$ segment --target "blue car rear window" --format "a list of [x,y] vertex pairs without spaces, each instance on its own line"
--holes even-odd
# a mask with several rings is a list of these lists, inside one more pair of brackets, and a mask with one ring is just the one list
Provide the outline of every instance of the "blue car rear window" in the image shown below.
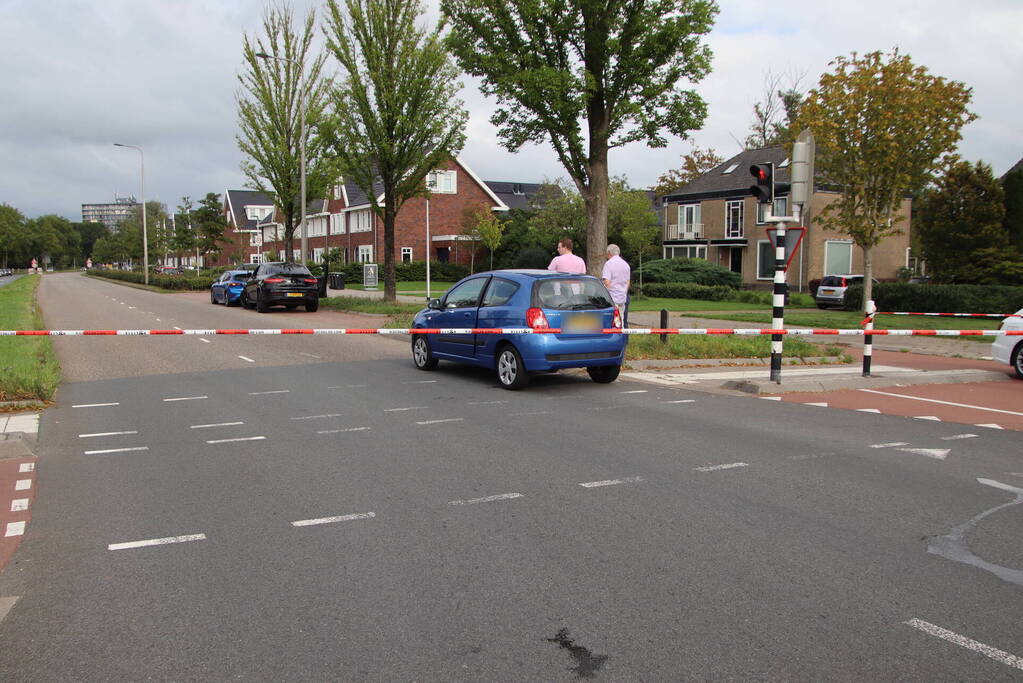
[[612,302],[606,289],[601,282],[593,278],[577,279],[558,279],[543,279],[536,284],[534,295],[540,307],[557,310],[572,310],[603,309],[612,307]]

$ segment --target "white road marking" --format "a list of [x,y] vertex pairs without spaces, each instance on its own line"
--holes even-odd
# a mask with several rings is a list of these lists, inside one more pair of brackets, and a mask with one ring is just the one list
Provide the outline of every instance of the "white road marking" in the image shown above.
[[144,451],[149,449],[148,446],[142,446],[140,447],[134,447],[113,449],[97,450],[85,451],[84,455],[103,454],[138,451]]
[[338,429],[332,430],[327,430],[317,431],[317,434],[331,434],[371,430],[371,427],[355,427],[353,428]]
[[415,410],[422,409],[426,409],[426,406],[414,406],[410,407],[404,407],[400,408],[384,409],[384,412],[397,412]]
[[913,448],[897,448],[898,451],[911,453],[925,456],[937,459],[944,460],[951,449],[935,449]]
[[876,449],[883,448],[896,447],[903,446],[907,446],[910,444],[907,442],[888,442],[890,443],[873,444],[868,447]]
[[404,381],[400,383],[402,384],[418,384],[435,383],[439,380],[422,380],[420,381]]
[[627,391],[623,391],[617,393],[624,394],[631,394],[648,393],[648,390],[629,390]]
[[880,414],[881,412],[880,410],[872,408],[865,408],[863,409],[856,409],[857,412],[863,412],[867,413]]
[[176,330],[181,330],[182,328],[175,326],[172,328]]
[[182,397],[169,398],[161,399],[165,402],[187,401],[194,400],[201,400],[208,399],[208,396],[204,395],[200,396]]
[[127,435],[138,434],[138,431],[120,431],[100,433],[80,434],[79,433],[78,438],[83,438],[102,437],[120,435]]
[[707,472],[731,469],[750,466],[746,463],[742,462],[733,463],[713,466],[697,467],[692,469],[701,472]]
[[503,400],[493,400],[491,401],[472,401],[468,402],[468,405],[484,405],[507,404],[511,401]]
[[84,404],[78,404],[72,405],[72,408],[77,408],[100,407],[117,406],[121,404],[118,402],[112,402],[108,403]]
[[359,388],[363,388],[367,386],[366,384],[355,384],[353,385],[329,386],[326,388],[332,390],[337,389]]
[[925,633],[942,639],[985,656],[1008,666],[1018,669],[1023,671],[1023,658],[1003,651],[922,620],[914,618],[904,623]]
[[35,467],[35,463],[22,463],[19,468],[19,472],[29,472],[34,471]]
[[15,512],[27,510],[29,506],[29,499],[25,498],[21,499],[16,499],[12,500],[10,511]]
[[608,480],[580,483],[579,485],[586,488],[592,488],[610,486],[628,483],[634,483],[644,481],[641,477],[636,476],[634,477],[630,477],[619,479]]
[[253,396],[260,395],[264,395],[277,394],[290,393],[290,390],[275,390],[273,391],[251,392],[248,393]]
[[255,436],[253,437],[246,437],[226,439],[212,440],[207,440],[206,443],[209,444],[215,444],[236,442],[260,440],[264,440],[268,437],[262,436]]
[[771,397],[758,397],[764,400],[776,401],[780,401],[782,400],[780,396],[773,396]]
[[161,319],[159,318],[154,319],[157,321],[155,322],[161,322]]
[[936,416],[914,416],[914,419],[918,419],[932,421],[942,421],[941,419]]
[[661,403],[670,404],[675,404],[692,403],[696,401],[693,399],[686,399],[684,400],[673,400],[661,401]]
[[321,415],[291,417],[290,420],[306,420],[327,418],[340,417],[342,414],[323,414]]
[[327,524],[339,522],[373,518],[376,516],[372,511],[367,513],[359,513],[347,515],[314,519],[302,520],[291,522],[292,526],[298,527]]
[[966,404],[912,396],[867,389],[860,389],[860,391],[907,399],[927,402],[956,407],[966,408],[999,413],[1019,416],[1023,416],[1023,412],[1019,412],[985,407],[970,404]]
[[1023,497],[1023,489],[1007,484],[1002,483],[997,481],[983,478],[978,478],[977,481],[982,484],[1014,493]]
[[815,403],[805,403],[804,405],[812,406],[817,407],[827,407],[830,405],[826,402],[819,402]]
[[121,543],[111,544],[108,545],[108,550],[114,550],[129,549],[179,543],[191,542],[206,539],[205,534],[199,534],[185,535]]
[[444,419],[421,421],[417,421],[416,424],[419,425],[427,425],[443,423],[464,421],[464,418],[448,418]]
[[206,424],[196,425],[190,426],[190,429],[199,429],[221,427],[242,425],[245,423],[241,421],[236,422],[216,423],[210,424]]
[[23,479],[21,480],[17,480],[15,484],[15,491],[28,490],[31,488],[32,483],[32,479]]
[[25,521],[21,521],[17,522],[11,522],[7,524],[5,537],[19,536],[24,534],[25,526]]
[[19,598],[21,596],[14,596],[10,597],[0,597],[0,622],[2,622]]
[[316,359],[321,359],[321,357],[316,355],[303,352],[300,352],[299,355]]
[[129,306],[128,309],[130,310],[134,310],[138,308],[135,306]]
[[514,499],[522,497],[522,494],[518,493],[506,493],[479,498],[464,500],[449,501],[448,505],[466,505]]
[[983,427],[1001,430],[1004,430],[1004,428],[997,424],[989,423],[991,424],[977,424],[973,426]]
[[256,362],[252,359],[245,356],[240,355],[237,357],[247,362],[254,363]]
[[200,337],[199,340],[205,343],[211,343],[210,340],[206,339],[207,338]]
[[945,437],[941,437],[941,440],[959,440],[972,438],[976,438],[979,436],[975,434],[965,433]]
[[513,413],[507,415],[509,416],[525,416],[546,415],[551,413],[544,411],[537,411],[535,412],[525,412]]

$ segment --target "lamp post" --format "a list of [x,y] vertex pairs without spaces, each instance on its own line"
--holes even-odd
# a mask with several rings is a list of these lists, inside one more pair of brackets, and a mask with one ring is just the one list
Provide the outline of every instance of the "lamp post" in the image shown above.
[[434,188],[436,184],[435,180],[429,174],[426,182],[428,192],[426,198],[426,246],[425,250],[426,266],[426,298],[428,304],[431,297],[431,266],[430,262],[431,258],[430,221],[430,193]]
[[300,138],[300,171],[301,215],[299,228],[300,232],[300,259],[304,266],[308,255],[306,220],[306,121],[305,111],[306,101],[304,89],[304,66],[302,62],[291,58],[276,56],[263,52],[256,52],[255,56],[262,59],[290,62],[297,65],[300,71],[299,88]]
[[119,143],[113,143],[115,146],[136,149],[140,154],[140,201],[142,209],[143,256],[144,276],[144,284],[149,285],[148,246],[146,216],[146,210],[144,198],[144,154],[142,148],[138,146]]

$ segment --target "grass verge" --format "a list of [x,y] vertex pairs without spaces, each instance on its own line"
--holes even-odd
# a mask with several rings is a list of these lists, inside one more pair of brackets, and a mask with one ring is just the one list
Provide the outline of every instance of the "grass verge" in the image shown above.
[[407,314],[410,319],[413,314],[424,308],[422,304],[395,302],[385,302],[379,299],[371,299],[359,297],[349,297],[341,296],[321,299],[320,305],[331,310],[374,314],[395,315]]
[[[48,402],[52,399],[61,376],[60,368],[50,337],[2,336],[0,340],[0,401],[40,400]],[[11,330],[43,329],[41,316],[35,301],[35,292],[40,279],[38,275],[23,276],[0,289],[0,329]]]
[[[659,335],[635,335],[630,337],[626,352],[626,360],[724,359],[762,359],[770,356],[770,336],[751,337],[696,335],[668,335],[666,343],[660,341]],[[841,348],[830,345],[821,346],[796,338],[786,338],[783,347],[783,357],[805,359],[826,356],[847,363],[852,361],[851,357],[845,354]]]

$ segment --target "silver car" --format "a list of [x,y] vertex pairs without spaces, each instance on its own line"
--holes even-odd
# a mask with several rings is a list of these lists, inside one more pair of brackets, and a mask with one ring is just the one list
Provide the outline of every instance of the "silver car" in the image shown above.
[[[1009,365],[1013,368],[1017,377],[1023,379],[1023,336],[998,336],[992,346],[992,358],[997,362]],[[1023,309],[1019,309],[1015,317],[1005,318],[1000,327],[1001,330],[1010,330],[1023,331]]]

